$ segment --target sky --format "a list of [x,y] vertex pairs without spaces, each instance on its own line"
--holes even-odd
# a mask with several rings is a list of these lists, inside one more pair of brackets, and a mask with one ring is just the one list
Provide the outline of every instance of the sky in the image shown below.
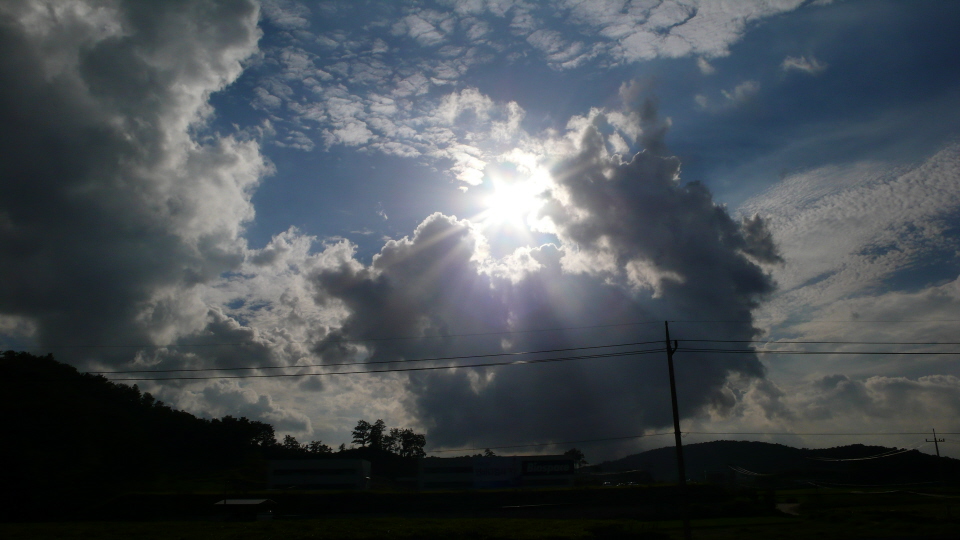
[[[679,348],[675,356],[679,408],[686,444],[721,439],[759,440],[810,448],[862,443],[935,451],[922,433],[945,432],[941,452],[960,458],[960,270],[960,17],[960,4],[940,1],[648,0],[213,1],[15,0],[0,4],[0,243],[0,347],[43,354],[152,393],[166,403],[204,417],[242,416],[274,424],[278,434],[349,447],[352,427],[362,418],[425,432],[430,451],[540,444],[497,452],[561,452],[576,444],[593,463],[672,443],[664,320]],[[430,369],[518,361],[528,364]]]

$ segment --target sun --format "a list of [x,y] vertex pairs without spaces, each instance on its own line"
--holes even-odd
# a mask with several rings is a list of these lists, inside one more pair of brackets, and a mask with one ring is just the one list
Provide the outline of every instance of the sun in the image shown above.
[[535,182],[528,180],[507,181],[499,179],[493,179],[492,184],[493,190],[485,199],[486,210],[482,213],[482,220],[493,225],[510,225],[523,228],[529,228],[530,222],[536,215],[543,203],[540,194],[542,190]]

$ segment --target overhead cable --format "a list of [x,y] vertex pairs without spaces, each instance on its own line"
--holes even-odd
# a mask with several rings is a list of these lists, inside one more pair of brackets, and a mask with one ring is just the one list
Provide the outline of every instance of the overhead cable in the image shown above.
[[441,370],[451,370],[455,369],[546,363],[578,360],[620,357],[663,352],[664,348],[655,349],[566,357],[541,359],[521,360],[445,366],[422,366],[418,367],[371,370],[345,371],[339,372],[267,374],[228,375],[159,377],[136,377],[110,378],[111,381],[157,381],[190,380],[233,379],[258,378],[270,378],[324,376],[402,372]]
[[658,436],[673,435],[672,431],[668,432],[662,432],[634,435],[593,439],[586,439],[565,441],[519,444],[510,445],[490,446],[479,448],[436,449],[428,451],[428,453],[441,453],[464,452],[489,450],[536,447],[553,446],[602,442],[619,441]]
[[815,351],[793,350],[763,349],[729,349],[707,348],[679,348],[676,352],[722,353],[720,354],[784,354],[807,355],[918,355],[922,356],[941,355],[953,355],[960,354],[960,351],[845,351]]
[[861,345],[927,345],[931,346],[938,345],[960,345],[960,342],[905,342],[883,341],[816,341],[794,340],[726,340],[702,339],[680,339],[677,341],[686,342],[730,343],[762,343],[771,345],[782,344],[838,344]]
[[183,372],[224,371],[283,369],[318,367],[347,366],[402,363],[457,360],[463,359],[497,357],[541,354],[570,351],[635,346],[662,343],[662,340],[652,341],[580,347],[576,347],[531,351],[509,352],[470,355],[400,360],[386,360],[380,361],[293,365],[283,366],[257,366],[222,368],[201,368],[125,370],[121,371],[90,371],[94,374],[160,373]]
[[[489,332],[436,335],[406,336],[392,336],[375,338],[353,339],[340,339],[313,341],[287,341],[287,343],[357,343],[387,341],[404,340],[443,339],[459,337],[467,337],[524,334],[530,333],[594,329],[655,324],[662,324],[662,320],[655,321],[638,321],[612,324],[566,327],[542,328]],[[133,348],[156,349],[194,347],[238,346],[251,344],[251,341],[239,341],[237,342],[190,343],[183,343],[163,345],[151,344],[73,344],[49,345],[26,347],[18,347],[23,350],[78,348]]]

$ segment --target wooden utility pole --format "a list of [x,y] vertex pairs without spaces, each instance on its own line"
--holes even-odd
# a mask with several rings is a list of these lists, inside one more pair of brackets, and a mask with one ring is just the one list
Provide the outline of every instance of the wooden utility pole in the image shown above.
[[940,458],[940,456],[938,442],[945,442],[945,439],[942,438],[938,439],[936,435],[935,429],[932,430],[933,434],[933,439],[925,439],[925,442],[934,442],[935,444],[936,453],[938,458]]
[[677,342],[670,340],[668,321],[665,321],[665,341],[668,364],[675,438],[675,443],[678,471],[678,475],[682,509],[682,517],[684,529],[684,538],[688,540],[692,538],[689,516],[689,510],[687,493],[686,478],[681,436],[673,358],[673,354],[677,348]]
[[943,468],[942,462],[940,459],[939,447],[938,442],[945,442],[945,439],[941,438],[938,439],[936,435],[935,429],[932,429],[933,435],[933,439],[925,439],[925,442],[934,442],[935,444],[936,453],[938,458],[937,463],[937,468],[939,477],[941,482],[944,481]]

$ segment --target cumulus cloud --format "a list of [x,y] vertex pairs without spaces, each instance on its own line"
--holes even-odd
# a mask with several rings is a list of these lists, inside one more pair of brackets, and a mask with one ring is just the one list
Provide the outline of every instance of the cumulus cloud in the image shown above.
[[[317,303],[338,302],[350,314],[314,348],[326,362],[350,358],[361,360],[408,360],[464,354],[538,350],[583,345],[583,337],[536,332],[531,330],[617,321],[696,317],[732,321],[723,328],[724,336],[755,336],[750,313],[773,287],[765,271],[751,259],[772,260],[776,257],[760,218],[735,222],[700,184],[679,182],[679,161],[665,154],[662,138],[666,125],[651,104],[641,104],[640,110],[621,115],[639,120],[636,144],[648,148],[625,161],[608,151],[604,114],[594,114],[588,122],[573,122],[568,146],[573,152],[555,166],[543,216],[551,221],[562,244],[527,248],[501,260],[492,259],[483,238],[470,222],[437,213],[424,221],[410,237],[388,242],[368,266],[351,259],[314,273]],[[661,361],[637,359],[417,373],[408,377],[406,405],[438,446],[481,445],[514,440],[552,440],[623,432],[623,417],[633,418],[633,429],[655,428],[669,424],[669,397],[656,367]],[[721,359],[696,356],[678,367],[684,386],[680,400],[687,416],[724,397],[722,390],[731,373],[750,379],[763,377],[764,369],[754,356],[748,354]],[[662,336],[662,326],[612,329],[605,337],[606,343]]]
[[[197,1],[177,3],[18,2],[0,6],[0,73],[6,82],[0,90],[0,170],[0,325],[7,339],[39,346],[81,369],[170,369],[309,364],[311,337],[338,323],[344,311],[334,306],[318,310],[307,274],[352,256],[352,247],[337,242],[311,254],[315,240],[292,229],[280,234],[261,249],[250,249],[243,237],[244,225],[254,217],[251,194],[269,168],[256,143],[243,133],[228,137],[211,131],[206,123],[211,113],[207,98],[239,77],[243,61],[258,50],[257,7],[252,1]],[[274,423],[281,430],[300,433],[341,423],[308,407],[316,425],[285,388],[262,384],[174,381],[161,384],[140,381],[141,386],[175,405],[203,415],[244,415]],[[309,55],[288,58],[291,69],[310,69]],[[303,379],[302,390],[316,394],[327,386],[314,379]]]
[[[5,82],[0,97],[3,119],[0,165],[6,178],[0,185],[0,284],[0,309],[6,314],[28,318],[35,323],[35,340],[43,345],[163,343],[203,325],[207,309],[196,299],[196,287],[237,266],[244,258],[243,224],[253,217],[250,194],[268,168],[254,142],[215,134],[198,141],[190,131],[202,128],[209,111],[206,98],[238,77],[242,61],[256,50],[258,9],[252,2],[196,2],[181,4],[121,2],[94,6],[85,2],[14,2],[0,7],[0,68]],[[82,356],[72,349],[62,354],[82,362]]]

